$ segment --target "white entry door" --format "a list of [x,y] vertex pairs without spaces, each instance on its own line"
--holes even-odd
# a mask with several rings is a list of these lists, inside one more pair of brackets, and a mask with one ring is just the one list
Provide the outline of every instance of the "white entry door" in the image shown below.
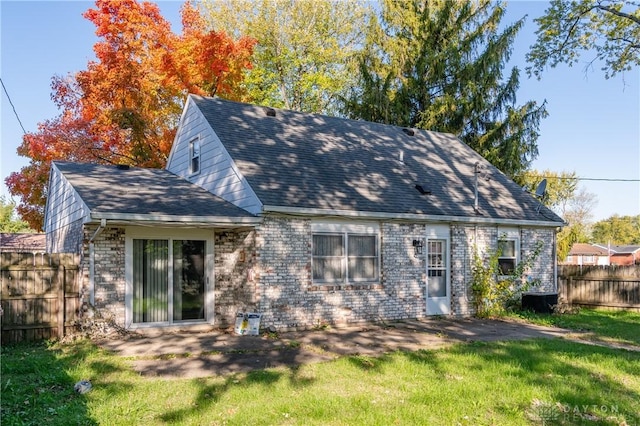
[[449,231],[448,227],[442,226],[429,229],[427,233],[426,256],[426,275],[427,279],[426,288],[426,302],[427,315],[445,315],[450,313],[451,302],[450,297],[449,238]]

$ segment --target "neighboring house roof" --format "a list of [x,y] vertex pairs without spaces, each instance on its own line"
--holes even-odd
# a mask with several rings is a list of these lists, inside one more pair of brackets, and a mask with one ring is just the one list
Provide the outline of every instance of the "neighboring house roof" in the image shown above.
[[640,249],[640,245],[613,245],[597,244],[593,245],[601,248],[605,250],[611,250],[611,254],[630,254],[637,253]]
[[0,251],[7,252],[45,252],[46,246],[46,234],[26,233],[0,233]]
[[570,256],[580,256],[578,255],[587,256],[608,256],[608,252],[607,250],[597,246],[585,243],[574,243],[569,253]]
[[[439,217],[471,218],[476,221],[528,221],[550,226],[560,226],[565,223],[562,219],[453,135],[368,122],[269,108],[212,98],[189,95],[190,100],[195,103],[267,211],[276,206],[296,212],[304,210],[340,212],[374,212],[397,217],[420,215],[428,218]],[[478,212],[474,211],[476,175],[478,179]],[[416,185],[422,186],[424,194],[416,190]]]
[[63,162],[55,162],[54,165],[71,185],[90,212],[91,219],[176,221],[177,222],[218,221],[231,218],[234,223],[245,219],[248,224],[256,220],[253,215],[185,180],[163,169],[156,169]]

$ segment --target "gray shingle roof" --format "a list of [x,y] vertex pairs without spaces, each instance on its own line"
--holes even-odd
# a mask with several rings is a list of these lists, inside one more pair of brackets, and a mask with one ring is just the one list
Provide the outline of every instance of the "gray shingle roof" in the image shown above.
[[570,250],[569,255],[573,255],[600,256],[608,256],[608,251],[604,248],[589,244],[585,243],[574,243]]
[[[264,107],[190,95],[216,133],[242,173],[264,205],[294,208],[326,209],[396,214],[416,214],[550,222],[563,223],[562,219],[545,207],[539,208],[539,202],[453,135],[414,129],[412,136],[395,126],[275,109],[275,116],[268,116]],[[479,215],[474,210],[475,165],[481,165],[479,177]],[[430,194],[422,194],[414,187],[420,185]]]
[[46,234],[26,233],[0,233],[0,251],[15,252],[46,252]]
[[613,245],[601,244],[592,244],[595,246],[601,248],[606,251],[611,250],[612,253],[617,254],[631,254],[640,250],[640,245]]
[[157,216],[173,216],[190,218],[194,220],[205,217],[224,217],[249,218],[253,216],[245,211],[164,169],[130,168],[123,168],[116,166],[63,162],[55,162],[56,166],[74,188],[93,214],[119,214]]

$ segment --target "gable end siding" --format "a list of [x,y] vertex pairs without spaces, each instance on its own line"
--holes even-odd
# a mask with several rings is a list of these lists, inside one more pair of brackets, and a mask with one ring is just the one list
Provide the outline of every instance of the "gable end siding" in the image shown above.
[[83,223],[89,215],[89,210],[71,185],[54,164],[51,169],[45,220],[46,244],[47,253],[80,253],[83,235]]
[[[166,168],[170,172],[182,177],[233,204],[251,213],[256,214],[261,212],[262,204],[246,180],[240,172],[219,138],[195,104],[189,99]],[[196,174],[189,174],[189,142],[195,138],[199,138],[201,146],[200,161],[200,172]]]

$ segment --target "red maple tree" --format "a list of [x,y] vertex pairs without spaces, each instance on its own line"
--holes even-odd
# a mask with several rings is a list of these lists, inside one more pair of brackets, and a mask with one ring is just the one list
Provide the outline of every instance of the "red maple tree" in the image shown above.
[[40,123],[36,132],[26,134],[17,153],[30,159],[29,164],[6,178],[5,182],[11,194],[19,196],[21,201],[16,210],[32,228],[42,230],[48,177],[51,160],[60,160],[112,164],[126,164],[149,167],[163,167],[170,151],[185,98],[188,93],[215,95],[234,100],[245,100],[241,84],[245,70],[249,68],[255,40],[247,37],[234,40],[225,33],[208,30],[199,12],[188,1],[181,9],[183,32],[179,35],[172,32],[169,24],[161,15],[157,5],[148,1],[124,0],[96,0],[96,9],[89,9],[83,16],[94,23],[99,40],[94,46],[96,60],[88,62],[87,69],[65,77],[52,78],[52,99],[62,112],[57,118]]

